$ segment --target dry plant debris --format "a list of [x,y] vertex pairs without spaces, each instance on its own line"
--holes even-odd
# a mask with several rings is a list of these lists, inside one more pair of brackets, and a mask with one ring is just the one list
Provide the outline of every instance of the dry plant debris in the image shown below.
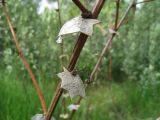
[[62,43],[63,37],[64,35],[74,33],[80,32],[85,34],[89,36],[91,36],[93,32],[93,25],[100,23],[100,21],[96,19],[90,19],[86,18],[88,19],[82,18],[81,16],[77,16],[79,17],[76,17],[66,22],[62,27],[59,33],[58,38],[56,42],[58,43]]
[[72,75],[71,71],[70,73],[66,68],[64,68],[64,72],[58,73],[58,77],[61,78],[62,82],[61,83],[61,88],[62,88],[68,91],[71,98],[75,97],[76,96],[86,97],[85,96],[85,87],[83,83],[83,82],[78,74],[76,75]]

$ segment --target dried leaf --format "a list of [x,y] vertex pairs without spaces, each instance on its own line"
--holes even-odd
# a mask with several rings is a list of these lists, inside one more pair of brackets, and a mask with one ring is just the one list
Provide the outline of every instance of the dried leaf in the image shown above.
[[82,16],[77,16],[79,17],[76,17],[65,23],[62,27],[59,33],[58,37],[59,37],[57,41],[57,43],[62,43],[63,35],[74,33],[79,32],[81,32],[89,36],[91,36],[93,32],[93,26],[94,24],[98,24],[100,21],[96,19],[87,19],[80,17]]
[[[32,120],[45,120],[45,116],[42,114],[37,114],[30,119]],[[51,120],[55,120],[54,116],[53,118],[52,116]]]
[[61,85],[61,89],[62,88],[68,91],[71,98],[75,97],[73,96],[78,96],[85,97],[85,88],[83,83],[80,77],[78,76],[80,75],[76,75],[74,76],[65,68],[64,67],[64,72],[60,73],[58,73],[58,77],[60,77],[62,81]]
[[81,106],[79,105],[72,104],[68,106],[69,111],[78,110],[78,108]]

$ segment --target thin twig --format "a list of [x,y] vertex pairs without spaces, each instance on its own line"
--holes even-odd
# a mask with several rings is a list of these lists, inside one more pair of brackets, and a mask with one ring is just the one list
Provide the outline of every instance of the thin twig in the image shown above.
[[[62,26],[61,12],[61,9],[60,0],[57,0],[58,6],[58,11],[57,9],[58,14],[59,24],[59,28],[63,27]],[[64,49],[63,51],[64,47],[63,49],[64,44],[62,40],[61,47],[61,55],[63,55],[63,54]],[[63,59],[62,61],[63,58],[60,58],[61,60],[61,65],[63,65],[62,62],[63,64]]]
[[[114,28],[114,30],[115,32],[117,27],[119,15],[119,6],[120,0],[116,0],[116,14]],[[109,80],[112,80],[112,56],[110,56],[109,61],[109,72],[108,77],[109,75]],[[110,50],[112,47],[112,40],[110,44]],[[114,34],[115,34],[115,33],[114,32]]]
[[[90,79],[89,81],[92,82],[94,77],[94,75],[100,66],[103,58],[110,45],[110,44],[115,36],[117,34],[112,34],[110,38],[109,37],[109,41],[108,39],[107,42],[104,47],[96,64],[91,74]],[[117,26],[118,27],[114,30],[117,31],[118,31],[118,30],[124,21],[128,14],[133,5],[135,0],[133,0],[129,6],[128,7],[124,15]]]
[[[68,70],[71,71],[73,70],[76,64],[82,50],[88,37],[88,36],[82,33],[81,33],[74,48],[71,58],[70,62],[68,66]],[[57,88],[57,92],[56,90],[55,96],[52,100],[50,106],[46,115],[46,116],[45,120],[50,120],[51,117],[55,109],[62,94],[63,90],[63,88],[62,90],[60,86],[61,84],[60,82]],[[93,18],[97,18],[105,2],[105,0],[96,0],[96,3],[93,9]]]
[[[120,0],[116,0],[116,14],[114,28],[114,30],[115,32],[117,27],[119,15],[119,6]],[[112,57],[110,54],[109,62],[109,66],[108,69],[109,67],[108,77],[111,82],[112,78]],[[112,47],[112,41],[110,44],[110,50]]]
[[[112,55],[110,55],[109,62],[109,72],[108,76],[109,80],[109,87],[108,87],[110,94],[113,105],[113,106],[115,109],[116,111],[117,109],[115,99],[113,94],[112,93]],[[117,24],[118,26],[119,12],[120,0],[116,0],[116,15],[115,20],[114,29],[116,32]],[[109,49],[113,48],[112,47],[112,42],[111,40],[110,47]]]
[[18,42],[18,40],[16,34],[14,30],[14,28],[12,24],[11,19],[7,10],[7,7],[5,6],[3,6],[3,8],[8,24],[10,28],[11,34],[12,32],[13,40],[14,42],[19,54],[21,59],[22,59],[22,61],[28,72],[31,78],[36,89],[37,94],[38,94],[41,104],[44,114],[47,112],[45,101],[39,86],[36,79],[34,74],[33,74],[32,70],[25,57],[24,58],[24,53],[23,53],[21,48]]
[[149,2],[156,1],[154,0],[143,0],[145,1],[137,2],[136,1],[135,5],[144,3]]
[[116,16],[115,21],[114,30],[116,30],[118,22],[119,16],[119,6],[120,0],[116,0]]

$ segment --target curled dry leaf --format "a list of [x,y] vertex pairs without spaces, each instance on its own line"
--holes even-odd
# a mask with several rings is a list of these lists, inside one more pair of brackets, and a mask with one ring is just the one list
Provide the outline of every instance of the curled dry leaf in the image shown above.
[[58,43],[62,43],[62,40],[64,35],[78,32],[81,32],[89,36],[91,36],[93,32],[93,25],[98,24],[100,21],[96,19],[87,19],[80,17],[82,16],[77,16],[79,17],[76,17],[72,19],[71,20],[66,22],[62,27],[59,33],[58,38],[56,42]]
[[[45,115],[41,114],[37,114],[30,119],[32,120],[45,120]],[[53,118],[52,116],[51,120],[55,120],[54,116]]]
[[72,104],[68,106],[69,111],[78,110],[78,108],[81,106],[79,105]]
[[65,68],[64,67],[64,72],[58,73],[58,77],[60,77],[62,81],[61,84],[61,88],[62,88],[68,91],[71,98],[75,97],[73,96],[78,96],[85,97],[85,88],[83,82],[79,76],[78,74],[74,76],[75,75],[70,74],[72,73],[70,72]]

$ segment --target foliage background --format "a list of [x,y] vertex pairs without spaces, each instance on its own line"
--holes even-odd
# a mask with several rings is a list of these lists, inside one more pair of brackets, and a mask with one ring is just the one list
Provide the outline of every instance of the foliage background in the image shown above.
[[[82,106],[75,118],[78,120],[80,115],[85,120],[104,120],[108,119],[113,120],[117,119],[120,120],[154,120],[159,116],[160,110],[159,98],[160,86],[160,50],[159,46],[160,30],[160,18],[159,14],[160,8],[160,2],[156,0],[153,2],[142,4],[135,9],[133,8],[123,26],[118,33],[121,34],[114,39],[110,52],[106,54],[101,67],[97,81],[97,84],[91,86],[90,90],[88,92],[88,98],[82,102]],[[61,71],[60,55],[60,46],[55,43],[60,28],[60,24],[58,16],[58,11],[54,10],[50,10],[46,8],[44,13],[39,15],[37,11],[40,1],[38,0],[29,1],[25,0],[11,0],[6,3],[16,30],[17,36],[24,53],[35,74],[42,89],[48,106],[58,81],[56,74]],[[12,37],[3,12],[2,7],[0,9],[0,86],[0,120],[19,120],[23,118],[26,120],[31,118],[35,114],[41,111],[38,99],[29,77],[19,57],[15,47],[12,41]],[[99,17],[101,23],[101,30],[96,25],[95,27],[93,36],[89,38],[84,48],[77,65],[76,69],[80,70],[82,78],[86,79],[91,72],[96,62],[100,52],[107,39],[108,34],[103,34],[102,29],[108,33],[108,29],[113,26],[115,14],[115,2],[111,0],[107,0],[105,5]],[[67,1],[60,0],[61,8],[61,18],[62,23],[80,14],[79,10],[72,4],[71,0]],[[63,66],[67,66],[75,41],[79,34],[65,36],[64,45],[64,53]],[[108,80],[108,60],[109,56],[112,56],[112,69],[113,85]],[[124,13],[129,1],[121,0],[120,13],[120,17]],[[93,4],[93,0],[84,1],[82,2],[91,9]],[[62,110],[60,104],[55,114],[58,118]],[[92,93],[95,89],[95,87],[99,91]],[[72,103],[73,101],[68,100],[68,103]],[[103,105],[98,105],[100,101]],[[112,90],[108,89],[111,85]],[[113,100],[111,96],[113,96],[115,100]],[[48,1],[53,3],[53,0]]]

